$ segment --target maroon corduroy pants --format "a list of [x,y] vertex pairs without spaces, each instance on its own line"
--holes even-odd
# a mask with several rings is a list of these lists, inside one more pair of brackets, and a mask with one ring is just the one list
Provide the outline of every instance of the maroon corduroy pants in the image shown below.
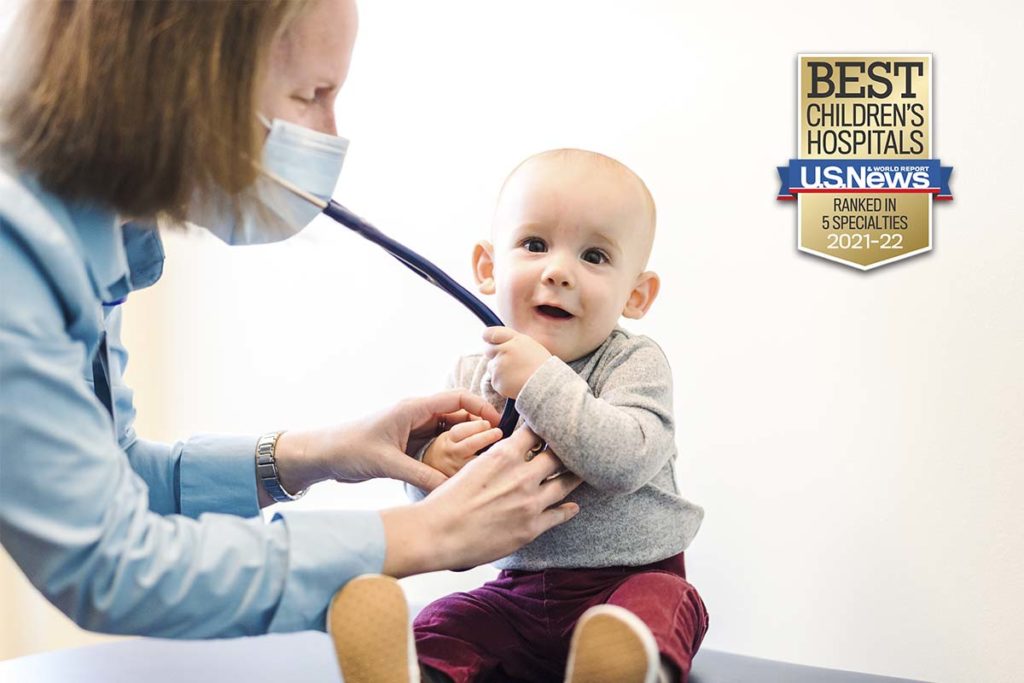
[[572,632],[579,617],[593,605],[610,604],[626,608],[646,623],[656,639],[662,658],[676,668],[682,682],[687,680],[692,660],[708,627],[708,613],[697,591],[686,579],[683,553],[645,566],[589,569],[551,569],[539,571],[503,570],[496,579],[471,592],[451,594],[428,605],[415,619],[414,631],[420,663],[447,674],[456,683],[492,681],[539,683],[545,681],[562,681]]

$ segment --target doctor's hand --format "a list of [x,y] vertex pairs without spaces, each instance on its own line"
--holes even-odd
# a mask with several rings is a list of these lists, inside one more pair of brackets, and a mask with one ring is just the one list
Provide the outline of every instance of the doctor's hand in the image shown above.
[[470,461],[455,475],[419,503],[381,511],[387,545],[383,573],[398,577],[430,571],[470,567],[500,558],[527,544],[549,529],[570,519],[580,510],[578,504],[560,502],[581,483],[579,477],[567,472],[551,477],[563,470],[562,464],[550,451],[532,452],[540,440],[527,426]]
[[[352,483],[377,478],[390,478],[400,480],[429,492],[448,479],[441,472],[407,455],[411,441],[423,442],[433,436],[440,422],[457,425],[465,421],[482,419],[493,426],[498,424],[501,416],[487,401],[466,391],[453,390],[427,397],[403,400],[389,409],[363,419],[331,428],[303,431],[285,431],[277,441],[276,457],[280,479],[286,490],[293,492],[301,490],[314,483],[329,479]],[[260,487],[261,504],[271,502]]]

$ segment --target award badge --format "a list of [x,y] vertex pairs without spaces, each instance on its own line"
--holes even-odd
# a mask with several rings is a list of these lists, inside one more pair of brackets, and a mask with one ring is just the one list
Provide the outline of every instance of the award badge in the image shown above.
[[932,200],[952,200],[949,184],[952,167],[943,167],[932,155],[932,56],[928,54],[814,55],[798,55],[797,157],[778,169],[782,182],[778,200],[797,200],[798,249],[864,271],[931,250],[932,245]]

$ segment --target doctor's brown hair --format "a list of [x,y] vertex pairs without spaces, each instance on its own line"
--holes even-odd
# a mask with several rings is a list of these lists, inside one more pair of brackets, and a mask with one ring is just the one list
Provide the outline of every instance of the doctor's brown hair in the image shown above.
[[258,89],[272,43],[310,3],[303,0],[146,1],[142,0],[28,0],[22,14],[27,47],[18,80],[0,106],[4,143],[21,169],[37,176],[42,186],[65,199],[99,202],[127,217],[149,218],[161,215],[181,221],[192,195],[217,187],[234,193],[253,183],[257,170],[253,162],[260,159],[264,132],[257,119]]

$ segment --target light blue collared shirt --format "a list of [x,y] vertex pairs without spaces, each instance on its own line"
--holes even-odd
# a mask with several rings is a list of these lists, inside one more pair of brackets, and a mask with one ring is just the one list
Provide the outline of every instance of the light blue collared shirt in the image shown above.
[[[60,200],[14,169],[9,159],[0,155],[0,541],[33,584],[56,606],[86,629],[113,633],[192,638],[219,637],[324,628],[325,611],[332,594],[352,576],[382,569],[385,548],[382,524],[378,512],[283,512],[267,525],[259,516],[254,462],[255,437],[201,435],[172,445],[148,442],[135,435],[132,392],[122,381],[128,355],[119,340],[121,307],[109,304],[159,279],[164,255],[158,232],[150,226],[120,225],[112,212]],[[106,333],[114,420],[93,392],[92,361]]]

